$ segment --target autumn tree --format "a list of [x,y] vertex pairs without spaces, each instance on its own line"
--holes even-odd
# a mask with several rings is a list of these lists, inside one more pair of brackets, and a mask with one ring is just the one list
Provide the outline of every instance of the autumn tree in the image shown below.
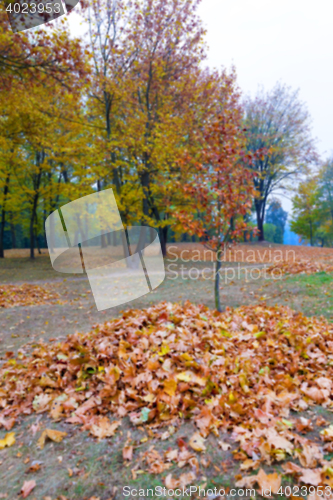
[[48,30],[44,27],[25,32],[13,33],[11,29],[3,2],[0,6],[0,80],[2,88],[6,89],[10,87],[13,78],[27,82],[35,80],[39,75],[72,87],[74,75],[80,78],[85,78],[86,70],[84,52],[85,48],[81,41],[70,36],[68,28],[62,21],[60,25],[56,22],[52,24],[52,30]]
[[100,2],[92,2],[88,12],[93,60],[94,83],[91,92],[91,114],[96,125],[96,136],[100,142],[100,161],[96,163],[98,189],[112,184],[117,194],[117,199],[124,222],[152,225],[159,228],[163,251],[166,253],[167,226],[170,221],[167,206],[173,204],[170,200],[173,174],[176,167],[176,162],[190,135],[195,103],[200,93],[198,86],[200,75],[199,65],[204,55],[202,44],[203,31],[196,14],[197,0],[177,0],[171,3],[164,0],[141,0],[137,2],[127,1],[120,6],[116,1],[106,3],[103,10]]
[[179,225],[192,233],[205,238],[207,247],[216,253],[215,278],[214,284],[215,304],[217,310],[221,312],[221,306],[219,290],[220,286],[220,273],[222,258],[230,243],[243,235],[246,225],[243,217],[251,210],[252,198],[254,194],[253,179],[254,173],[247,165],[251,160],[251,155],[246,155],[244,151],[245,146],[242,125],[242,112],[239,91],[236,85],[236,76],[234,72],[230,74],[223,72],[220,78],[219,97],[212,112],[211,119],[205,124],[201,162],[196,164],[196,171],[192,173],[190,181],[184,185],[184,193],[187,203],[178,215]]
[[249,97],[244,102],[245,109],[244,124],[246,136],[246,148],[249,153],[266,147],[266,154],[258,157],[251,167],[256,174],[254,178],[254,186],[258,194],[254,200],[260,242],[264,240],[264,231],[263,227],[268,197],[277,190],[288,187],[288,181],[305,172],[307,167],[317,159],[310,131],[310,116],[304,104],[299,99],[298,92],[285,85],[278,83],[271,91],[265,92],[262,88],[253,99]]
[[319,199],[318,180],[316,176],[312,176],[299,184],[296,194],[293,199],[293,208],[290,226],[293,231],[304,239],[310,242],[311,247],[315,245],[317,234],[320,224],[320,214]]

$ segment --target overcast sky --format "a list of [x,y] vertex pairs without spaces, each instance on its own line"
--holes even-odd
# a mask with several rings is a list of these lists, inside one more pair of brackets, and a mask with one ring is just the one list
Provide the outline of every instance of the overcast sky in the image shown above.
[[199,11],[207,30],[207,39],[209,47],[209,65],[217,67],[236,65],[239,85],[244,92],[255,93],[259,83],[267,89],[272,88],[278,80],[300,90],[300,97],[307,105],[313,120],[313,133],[318,139],[318,148],[324,157],[333,153],[332,117],[333,113],[333,69],[332,65],[333,39],[332,21],[333,17],[333,0],[281,0],[277,1],[257,0],[202,0]]
[[[333,0],[281,0],[277,1],[261,0],[202,0],[199,13],[207,30],[206,38],[209,48],[208,62],[211,67],[218,67],[235,65],[238,76],[238,82],[243,92],[254,94],[261,83],[268,90],[279,80],[295,89],[300,89],[300,97],[307,105],[313,120],[313,134],[318,140],[318,149],[323,158],[333,154],[333,135],[332,131],[333,111],[333,68],[332,64],[333,38],[332,20],[333,16]],[[73,14],[69,16],[74,32],[78,30],[74,26],[78,18]],[[290,203],[284,202],[285,209],[290,209]]]

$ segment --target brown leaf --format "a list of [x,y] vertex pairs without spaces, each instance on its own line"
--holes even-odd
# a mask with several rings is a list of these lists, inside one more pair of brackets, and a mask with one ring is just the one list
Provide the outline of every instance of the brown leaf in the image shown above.
[[264,470],[260,469],[256,477],[257,482],[261,490],[266,489],[270,490],[270,487],[273,494],[277,493],[281,485],[281,475],[280,475],[275,472],[271,474],[266,474]]
[[179,480],[172,477],[172,474],[168,474],[165,479],[165,481],[164,483],[167,489],[174,489],[180,486],[180,482]]
[[41,449],[43,449],[47,438],[55,442],[61,442],[63,439],[67,434],[66,432],[57,431],[52,429],[47,429],[42,432],[42,433],[40,437],[37,442],[37,446]]
[[133,457],[133,446],[128,445],[123,448],[123,459],[131,461]]
[[305,444],[303,447],[302,451],[296,451],[295,456],[299,459],[302,466],[308,468],[312,468],[316,467],[317,463],[317,461],[322,459],[323,455],[315,444]]
[[117,429],[121,424],[121,422],[119,421],[115,421],[111,423],[108,417],[104,416],[106,417],[100,417],[98,422],[97,424],[93,424],[90,430],[91,434],[98,438],[99,440],[103,439],[107,437],[112,437],[115,433]]
[[36,462],[32,464],[31,464],[27,471],[29,473],[33,473],[39,471],[41,467],[40,463]]
[[196,451],[201,452],[206,450],[206,448],[204,442],[205,441],[203,437],[199,434],[201,433],[195,432],[197,433],[194,433],[189,442],[189,445]]
[[219,439],[218,443],[220,447],[221,447],[223,451],[227,451],[227,450],[231,449],[231,445],[228,443],[224,442],[220,440]]
[[24,481],[24,483],[21,489],[21,493],[23,498],[27,498],[28,496],[36,486],[36,482],[35,480],[31,480],[29,481]]
[[302,469],[302,474],[299,479],[301,481],[306,484],[316,486],[320,485],[321,481],[321,469]]
[[188,485],[193,484],[196,480],[196,476],[194,472],[187,472],[189,473],[184,473],[180,475],[179,479],[180,485],[181,487],[185,487]]
[[8,431],[12,429],[15,424],[15,418],[6,419],[2,416],[0,416],[0,425],[1,425]]

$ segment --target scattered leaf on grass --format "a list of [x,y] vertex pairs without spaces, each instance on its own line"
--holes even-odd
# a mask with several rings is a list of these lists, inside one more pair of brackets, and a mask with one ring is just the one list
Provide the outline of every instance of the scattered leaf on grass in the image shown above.
[[21,489],[21,493],[23,498],[27,498],[28,496],[36,486],[36,482],[35,480],[31,480],[29,481],[25,481]]
[[5,447],[9,447],[13,445],[15,442],[15,433],[13,432],[9,432],[11,433],[7,433],[4,439],[0,440],[0,450],[4,449]]
[[115,421],[111,423],[108,417],[100,417],[100,418],[97,424],[93,424],[90,430],[91,434],[98,438],[100,440],[107,437],[112,437],[115,433],[117,429],[121,424],[121,422],[119,421]]
[[50,429],[45,429],[42,433],[40,437],[37,442],[37,446],[41,449],[43,449],[45,444],[46,439],[48,438],[53,441],[58,443],[62,441],[63,439],[67,434],[66,432],[63,432]]
[[206,448],[204,442],[205,441],[203,437],[199,434],[201,433],[195,432],[197,433],[194,433],[189,442],[189,445],[196,451],[201,452],[206,450]]
[[123,459],[131,461],[133,457],[133,446],[128,445],[123,448]]

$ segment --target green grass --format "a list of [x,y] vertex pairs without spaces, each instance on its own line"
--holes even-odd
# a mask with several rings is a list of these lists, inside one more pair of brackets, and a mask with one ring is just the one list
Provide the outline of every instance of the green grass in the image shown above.
[[328,320],[333,322],[333,275],[321,272],[310,275],[300,275],[288,277],[285,280],[285,285],[286,289],[293,289],[295,293],[295,296],[292,300],[291,307],[302,310],[307,315],[325,316]]

